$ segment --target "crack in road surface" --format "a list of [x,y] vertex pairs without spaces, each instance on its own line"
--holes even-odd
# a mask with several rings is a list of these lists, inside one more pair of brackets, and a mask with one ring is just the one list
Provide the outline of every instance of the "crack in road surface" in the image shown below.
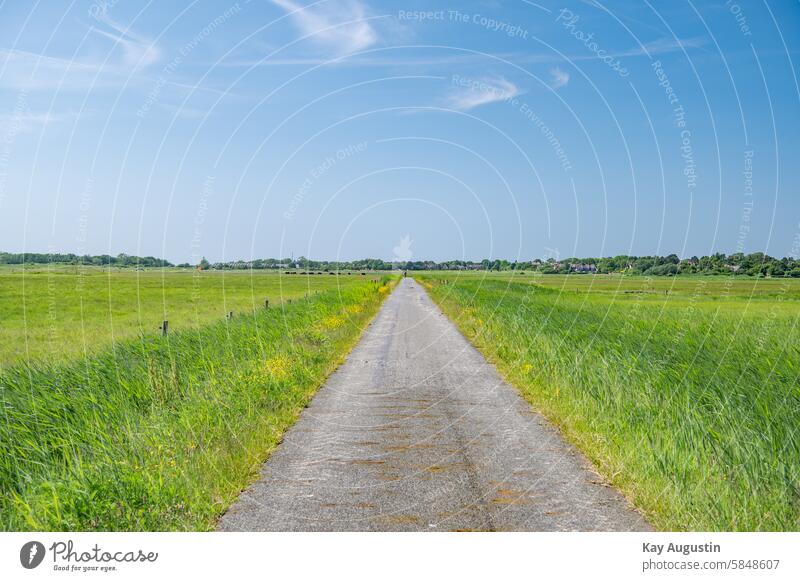
[[415,280],[403,279],[343,365],[331,376],[263,467],[261,478],[247,489],[219,522],[219,530],[287,531],[486,530],[538,531],[649,530],[649,525],[618,492],[604,483],[581,454],[572,447],[508,385],[444,315]]

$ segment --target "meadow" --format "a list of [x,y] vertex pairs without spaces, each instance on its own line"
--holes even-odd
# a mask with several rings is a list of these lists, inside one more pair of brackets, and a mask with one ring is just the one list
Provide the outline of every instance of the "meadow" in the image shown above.
[[[257,476],[260,466],[327,376],[334,370],[358,339],[395,282],[391,277],[288,277],[288,281],[271,274],[201,273],[201,300],[194,298],[193,273],[125,273],[101,274],[78,293],[68,294],[75,283],[67,274],[52,275],[65,293],[47,291],[48,274],[40,284],[70,315],[53,315],[60,352],[52,357],[31,358],[8,364],[0,373],[0,530],[209,530],[243,488]],[[165,296],[170,319],[180,321],[182,313],[191,324],[176,324],[167,336],[160,336],[156,324],[162,315],[159,304]],[[285,299],[277,308],[263,309],[263,296]],[[78,357],[81,342],[90,337],[98,346]],[[82,332],[67,325],[76,316],[91,329]],[[138,313],[126,318],[113,312],[127,304]],[[85,299],[81,310],[68,303],[76,297]],[[93,284],[99,289],[95,304],[87,287]],[[227,309],[240,313],[229,320],[222,316]],[[28,305],[40,299],[26,293]]]
[[55,265],[20,267],[0,266],[0,368],[22,360],[63,360],[97,352],[116,342],[138,337],[157,335],[163,320],[169,320],[169,330],[193,329],[222,319],[232,310],[236,315],[257,312],[264,308],[265,299],[273,306],[320,291],[347,289],[362,283],[360,275],[287,275],[266,271],[202,271],[174,268],[138,270],[127,268],[110,268]]
[[418,276],[439,305],[512,384],[590,458],[600,473],[626,495],[657,528],[668,530],[800,530],[800,328],[800,280],[720,277],[645,277],[441,272]]

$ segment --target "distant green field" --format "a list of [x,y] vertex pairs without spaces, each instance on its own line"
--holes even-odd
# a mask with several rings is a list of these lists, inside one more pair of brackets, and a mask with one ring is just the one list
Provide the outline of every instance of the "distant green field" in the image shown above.
[[599,470],[640,508],[657,527],[668,530],[800,530],[800,280],[715,277],[641,277],[440,272],[417,275],[445,311],[534,406],[559,425],[567,437],[590,457]]
[[112,269],[55,265],[32,267],[0,267],[0,368],[22,360],[62,360],[103,349],[113,342],[124,341],[133,337],[157,335],[162,321],[166,318],[172,331],[194,328],[223,319],[226,313],[250,314],[263,308],[265,298],[273,305],[319,291],[350,288],[378,275],[288,275],[265,271],[198,271],[173,268],[138,271],[131,269]]
[[[6,367],[0,375],[0,530],[207,530],[258,473],[259,468],[330,372],[339,364],[388,295],[394,279],[387,276],[352,276],[340,281],[318,275],[313,281],[297,277],[202,274],[200,296],[212,304],[193,320],[192,304],[180,306],[192,296],[192,274],[168,273],[165,289],[157,273],[143,273],[138,285],[135,273],[113,273],[105,298],[97,297],[97,311],[110,299],[114,309],[147,304],[147,334],[109,345],[108,318],[92,309],[88,290],[65,298],[85,297],[84,308],[92,330],[82,337],[105,346],[84,357],[35,359]],[[253,308],[248,298],[296,296],[319,287],[329,289],[275,309]],[[176,327],[165,338],[151,328],[150,318],[157,317],[162,292]],[[62,316],[57,318],[58,355],[75,352]],[[137,318],[127,319],[127,327],[114,318],[114,330],[131,335],[139,331]],[[44,274],[35,297],[51,297]],[[225,321],[221,315],[222,306],[244,314]],[[75,276],[63,273],[58,281],[67,292]],[[101,288],[104,274],[90,283]],[[80,344],[80,334],[71,339]]]
[[700,275],[647,277],[643,276],[574,274],[570,275],[546,274],[537,274],[530,272],[436,271],[429,274],[438,278],[453,281],[500,281],[531,284],[564,292],[621,295],[617,298],[631,298],[624,295],[643,295],[663,302],[664,296],[679,297],[690,297],[696,295],[715,300],[732,299],[739,301],[749,298],[770,298],[800,300],[800,279],[786,278],[757,278],[742,276],[720,276]]

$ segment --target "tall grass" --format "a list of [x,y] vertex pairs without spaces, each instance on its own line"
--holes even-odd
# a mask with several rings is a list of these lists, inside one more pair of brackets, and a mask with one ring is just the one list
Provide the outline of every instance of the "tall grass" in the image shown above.
[[267,298],[273,306],[321,291],[359,286],[366,278],[359,275],[287,275],[269,271],[199,271],[171,268],[140,271],[129,269],[70,266],[6,267],[0,265],[0,370],[25,359],[60,361],[104,350],[113,342],[124,341],[142,334],[157,334],[162,321],[168,319],[173,330],[193,329],[219,320],[228,312],[249,313],[262,308]]
[[250,480],[283,433],[353,343],[387,294],[386,279],[379,285],[364,281],[339,291],[327,291],[282,307],[162,337],[150,336],[118,344],[113,349],[70,363],[35,363],[10,367],[0,377],[0,528],[7,530],[200,530],[212,528],[216,519]]
[[533,405],[560,426],[567,437],[589,456],[601,472],[626,493],[659,528],[673,530],[798,530],[800,526],[800,355],[800,304],[777,295],[769,300],[748,301],[749,293],[721,301],[707,293],[699,280],[698,292],[674,298],[604,294],[587,291],[565,292],[537,285],[467,277],[445,284],[440,277],[425,277],[433,297]]

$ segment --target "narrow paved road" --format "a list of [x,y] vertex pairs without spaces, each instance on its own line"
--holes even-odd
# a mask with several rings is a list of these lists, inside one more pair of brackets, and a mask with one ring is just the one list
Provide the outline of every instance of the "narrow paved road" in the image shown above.
[[220,521],[219,530],[302,531],[387,530],[509,530],[517,531],[618,530],[648,530],[648,525],[613,488],[608,487],[571,446],[508,385],[441,312],[417,282],[404,278],[346,361],[329,379],[264,466],[261,479],[249,488]]

